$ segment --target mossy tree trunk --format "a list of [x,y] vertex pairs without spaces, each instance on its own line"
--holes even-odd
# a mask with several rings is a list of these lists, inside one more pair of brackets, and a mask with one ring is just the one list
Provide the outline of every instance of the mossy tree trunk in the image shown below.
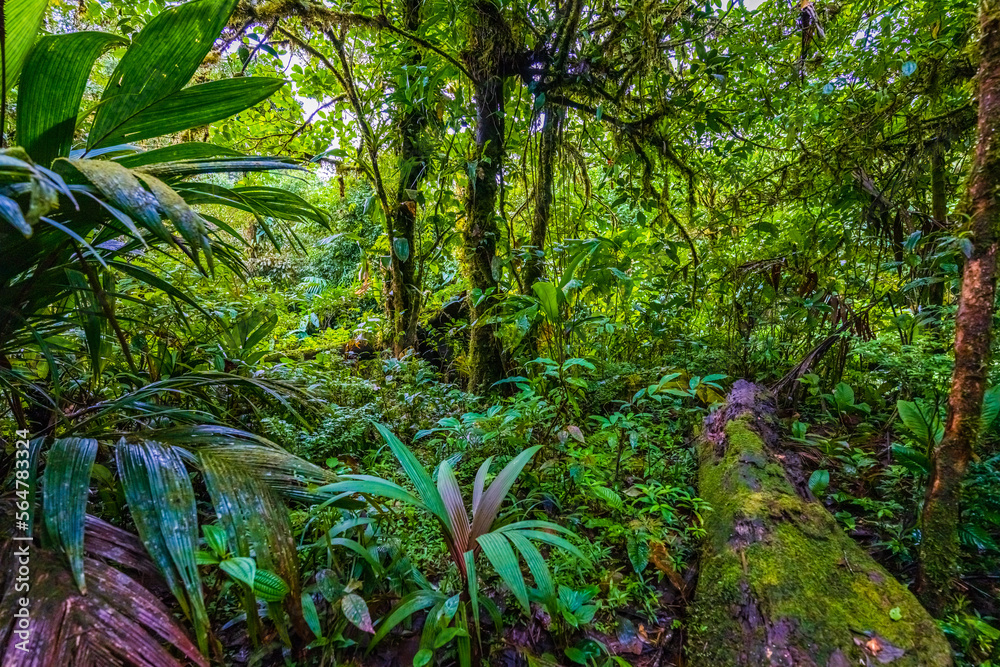
[[497,5],[489,0],[476,0],[472,6],[472,32],[463,58],[474,79],[476,113],[475,160],[469,165],[469,179],[465,202],[466,218],[462,227],[463,249],[462,259],[472,290],[472,323],[467,364],[470,391],[484,391],[504,376],[500,342],[497,338],[497,325],[486,321],[494,314],[498,303],[499,278],[496,266],[499,231],[497,220],[497,205],[502,163],[505,156],[505,79],[516,71],[513,66],[515,59],[513,36]]
[[[932,212],[933,223],[925,224],[924,231],[924,237],[928,236],[935,231],[947,228],[947,189],[945,145],[940,140],[933,148],[931,168]],[[944,290],[945,283],[942,279],[940,282],[931,283],[928,287],[928,305],[940,309],[943,304]],[[935,328],[940,322],[940,312],[936,312],[933,320]]]
[[[394,354],[398,355],[415,346],[421,302],[421,286],[417,278],[416,227],[418,205],[414,194],[426,174],[427,160],[421,139],[427,122],[425,102],[414,102],[412,106],[400,110],[397,128],[400,136],[399,159],[399,178],[395,210],[390,237],[393,243],[391,264],[392,304],[391,313],[394,320],[392,329]],[[403,0],[403,27],[412,34],[420,27],[422,0]],[[421,53],[414,44],[403,44],[402,63],[413,72],[413,77],[419,79],[416,69],[421,63]]]
[[[535,207],[529,244],[522,274],[522,292],[529,296],[534,294],[532,287],[534,283],[542,279],[544,272],[545,245],[550,221],[554,187],[554,170],[561,126],[566,110],[553,104],[543,106],[544,119],[540,139],[535,196]],[[522,344],[527,358],[534,358],[538,356],[538,338],[539,328],[536,323],[526,334]]]
[[537,182],[535,190],[535,206],[529,247],[522,276],[522,286],[525,294],[532,294],[532,285],[543,277],[544,265],[544,252],[553,201],[554,170],[560,130],[565,113],[564,109],[555,105],[545,105],[543,109],[544,120],[540,138],[537,172]]
[[968,206],[973,249],[964,266],[958,311],[956,315],[955,361],[944,437],[932,454],[931,470],[922,517],[920,559],[920,591],[926,605],[936,609],[943,608],[958,569],[961,486],[977,438],[982,405],[988,377],[997,276],[997,225],[1000,220],[1000,200],[996,189],[1000,186],[1000,1],[983,0],[980,5],[981,35],[980,39],[978,143],[970,181]]
[[907,588],[894,579],[839,527],[834,517],[785,471],[795,457],[772,449],[775,441],[770,404],[757,387],[742,380],[736,383],[725,407],[706,420],[706,430],[700,446],[699,494],[714,507],[706,519],[707,536],[703,549],[687,648],[689,664],[695,667],[760,666],[846,667],[850,665],[891,663],[895,667],[932,667],[952,664],[950,647],[936,624]]

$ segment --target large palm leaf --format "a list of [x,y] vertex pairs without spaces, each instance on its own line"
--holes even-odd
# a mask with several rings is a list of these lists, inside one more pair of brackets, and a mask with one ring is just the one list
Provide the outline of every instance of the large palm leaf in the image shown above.
[[[72,151],[84,89],[96,57],[124,40],[98,32],[43,37],[21,62],[16,139],[21,146],[0,153],[0,383],[15,384],[25,379],[7,359],[29,346],[51,357],[46,338],[81,321],[93,357],[101,354],[102,318],[115,322],[103,273],[122,272],[197,308],[197,301],[134,261],[134,252],[183,254],[205,274],[220,262],[240,272],[239,235],[192,207],[204,204],[228,206],[253,215],[265,228],[273,220],[326,222],[325,214],[290,192],[265,188],[234,188],[190,180],[207,174],[299,168],[285,160],[245,155],[205,144],[176,144],[148,151],[124,144],[207,124],[257,104],[284,83],[278,80],[243,78],[185,87],[227,20],[236,0],[196,0],[166,10],[148,23],[121,58],[102,96],[82,150]],[[201,470],[216,509],[241,555],[253,554],[290,583],[293,592],[284,611],[302,628],[296,558],[284,498],[309,498],[309,487],[334,481],[328,474],[261,438],[219,425],[224,419],[213,406],[212,394],[251,388],[279,400],[288,408],[287,389],[256,380],[217,374],[171,378],[59,417],[59,435],[48,449],[43,478],[44,527],[50,546],[33,561],[44,582],[34,614],[43,624],[35,664],[175,664],[178,655],[200,665],[211,637],[195,557],[198,517],[189,469]],[[161,603],[131,582],[127,575],[93,558],[86,545],[85,517],[92,466],[111,450],[138,534],[161,579],[195,630],[200,653]],[[36,23],[45,3],[7,0],[2,17],[29,15]],[[136,431],[165,423],[174,425],[168,429]],[[9,639],[8,628],[0,630],[0,647]],[[89,629],[85,642],[76,640],[84,627]],[[181,395],[192,408],[168,397]],[[44,398],[45,386],[31,389]],[[280,607],[272,615],[282,624]]]
[[[0,583],[4,583],[0,601],[0,661],[8,667],[41,667],[45,665],[90,666],[143,665],[149,667],[207,666],[207,661],[157,595],[166,588],[158,572],[143,551],[135,536],[93,517],[86,517],[86,554],[82,558],[82,568],[91,586],[87,595],[81,593],[69,571],[64,567],[57,552],[35,547],[31,548],[31,631],[27,639],[17,635],[12,621],[25,593],[14,586],[16,565],[13,539],[0,543]],[[0,501],[5,517],[13,516],[13,507],[9,499]],[[11,535],[10,526],[4,526],[6,535]]]
[[[207,653],[210,631],[196,555],[198,546],[197,531],[199,520],[189,468],[202,472],[211,500],[237,555],[254,558],[260,567],[278,574],[291,588],[284,605],[272,602],[270,615],[284,632],[287,617],[302,637],[309,636],[302,613],[297,557],[286,501],[321,501],[329,496],[315,491],[316,487],[337,480],[331,473],[290,454],[266,439],[229,427],[202,425],[149,430],[112,441],[101,438],[105,445],[114,449],[117,470],[138,535],[159,576],[154,581],[171,593],[194,628],[201,651]],[[53,548],[47,552],[42,565],[58,585],[55,589],[95,613],[105,601],[103,590],[119,591],[120,574],[98,566],[86,553],[94,551],[90,534],[94,520],[87,521],[88,488],[99,443],[97,438],[57,438],[48,451],[42,488],[46,535]],[[149,616],[148,601],[142,595],[134,604],[120,603],[115,612],[124,624],[131,613]],[[249,623],[258,625],[256,600],[245,600]],[[44,591],[43,614],[55,613]],[[130,551],[124,565],[135,569],[136,558]],[[113,626],[101,626],[101,631],[118,632]],[[175,646],[186,653],[187,643]],[[172,643],[173,635],[160,638]],[[48,585],[48,573],[40,579]]]
[[[163,11],[144,28],[119,62],[97,109],[84,151],[70,151],[85,86],[96,58],[106,49],[123,43],[121,37],[95,32],[48,36],[38,41],[25,60],[19,88],[16,141],[22,146],[0,153],[0,244],[5,260],[0,267],[0,355],[34,337],[35,328],[59,325],[45,310],[70,296],[64,270],[85,264],[112,265],[181,299],[183,295],[151,274],[131,267],[131,253],[183,251],[202,271],[210,271],[218,259],[240,271],[239,253],[220,235],[226,226],[213,224],[191,206],[195,204],[225,205],[251,214],[270,232],[271,220],[311,221],[326,224],[325,214],[290,192],[257,188],[229,188],[185,181],[204,174],[300,168],[286,160],[242,155],[228,149],[202,144],[178,144],[148,151],[115,142],[135,141],[199,126],[234,114],[265,99],[284,83],[280,80],[243,77],[184,87],[213,44],[234,5],[234,0],[197,0]],[[7,13],[41,12],[45,5],[23,0],[5,2]]]

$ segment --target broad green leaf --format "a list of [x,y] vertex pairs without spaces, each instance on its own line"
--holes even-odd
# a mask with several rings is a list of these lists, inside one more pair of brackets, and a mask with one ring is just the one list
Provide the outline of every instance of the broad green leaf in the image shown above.
[[223,558],[228,552],[228,539],[225,530],[220,526],[212,524],[202,525],[202,529],[206,542],[215,554]]
[[600,247],[600,243],[592,243],[588,242],[583,248],[574,255],[564,272],[559,284],[560,290],[565,290],[568,284],[574,280],[574,276],[576,271],[582,262],[593,255],[596,250]]
[[841,382],[835,387],[833,396],[838,408],[842,411],[849,407],[854,405],[855,399],[855,395],[853,390],[847,383]]
[[219,564],[221,569],[232,578],[252,588],[254,583],[257,571],[257,567],[255,561],[249,557],[235,557],[224,560]]
[[584,562],[589,563],[589,561],[580,550],[571,543],[564,539],[556,535],[538,530],[521,530],[520,532],[523,536],[533,540],[540,541],[556,547],[561,548],[583,560]]
[[483,462],[477,472],[474,482],[472,502],[472,511],[474,515],[477,512],[483,495],[486,479],[494,456],[490,456]]
[[1000,384],[985,391],[983,402],[980,429],[981,434],[986,432],[991,426],[1000,412]]
[[558,532],[571,536],[575,535],[572,531],[564,527],[549,521],[537,520],[525,520],[504,525],[496,530],[496,532],[507,532],[516,530],[533,529],[539,529],[547,531]]
[[346,618],[354,625],[363,631],[374,634],[374,629],[368,608],[364,600],[359,596],[353,593],[350,593],[341,598],[341,607]]
[[217,565],[222,561],[215,553],[203,550],[198,550],[195,555],[197,565]]
[[905,427],[911,432],[920,443],[927,447],[939,443],[943,435],[943,426],[936,414],[931,414],[933,408],[922,407],[913,402],[897,400],[897,409]]
[[404,502],[420,509],[427,509],[424,503],[398,485],[376,477],[363,475],[344,475],[342,481],[332,483],[318,488],[316,493],[345,493],[373,495],[380,496]]
[[917,475],[925,475],[929,473],[930,469],[930,461],[927,454],[914,448],[897,443],[892,446],[893,456],[898,463]]
[[[184,463],[176,449],[152,440],[131,443],[121,439],[116,448],[116,459],[126,499],[140,538],[182,608],[194,625],[201,650],[207,653],[209,620],[204,604],[202,584],[197,568],[198,534],[197,508],[193,488]],[[216,540],[207,540],[214,551],[224,557],[226,551],[225,543],[218,544],[218,535],[213,532],[222,530],[215,526],[205,526],[205,535],[215,535]]]
[[[220,155],[220,156],[152,163],[144,165],[137,170],[168,180],[206,174],[240,172],[255,172],[273,170],[302,170],[302,167],[286,158],[251,156],[238,156]],[[185,187],[193,189],[197,183],[176,184],[179,190]],[[289,198],[297,197],[289,192]]]
[[820,496],[825,492],[829,485],[830,479],[830,472],[824,469],[816,469],[811,475],[808,481],[808,485],[811,492],[816,496]]
[[406,238],[398,237],[393,239],[393,249],[394,253],[399,260],[399,261],[404,263],[409,259],[410,253],[410,248],[408,240]]
[[44,485],[43,505],[46,529],[50,539],[67,558],[74,579],[82,594],[87,592],[84,576],[84,522],[92,468],[98,448],[98,441],[88,438],[64,438],[55,440],[49,450],[43,477]]
[[123,38],[102,32],[88,31],[48,36],[40,39],[29,54],[24,66],[22,80],[19,86],[16,136],[18,144],[25,149],[36,163],[48,165],[56,158],[69,156],[82,96],[95,60],[110,47],[127,43]]
[[432,479],[413,454],[388,428],[375,421],[374,425],[399,461],[408,477],[414,485],[425,506],[443,523],[450,533],[454,533],[449,516],[437,488]]
[[650,548],[649,545],[648,535],[644,534],[628,535],[626,543],[626,549],[631,564],[636,573],[642,573],[648,565]]
[[368,647],[368,653],[393,629],[401,622],[416,612],[431,607],[444,601],[444,595],[435,591],[418,590],[403,597],[389,615],[382,620]]
[[243,186],[232,189],[246,201],[252,203],[256,210],[270,216],[279,218],[292,219],[312,220],[325,227],[329,221],[329,215],[296,194],[283,189],[263,186]]
[[253,589],[255,596],[267,602],[278,602],[282,601],[289,591],[288,585],[277,575],[269,571],[261,569],[257,569],[253,582]]
[[137,176],[156,199],[160,210],[173,224],[187,243],[197,265],[199,248],[204,254],[210,267],[212,266],[212,254],[211,245],[207,235],[208,230],[205,220],[189,206],[185,200],[174,190],[157,178],[149,174],[141,172],[135,172]]
[[317,609],[314,601],[309,593],[303,593],[301,601],[303,611],[303,615],[308,626],[315,636],[320,639],[323,637],[322,627]]
[[532,289],[539,300],[542,310],[551,323],[559,323],[560,317],[557,292],[556,286],[549,282],[544,281],[540,281],[532,284]]
[[[306,485],[321,484],[335,478],[331,473],[289,453],[268,440],[240,430],[216,426],[200,425],[193,427],[178,427],[156,431],[156,438],[199,453],[206,453],[228,465],[241,466],[274,491],[289,500],[315,502],[318,498],[317,490]],[[220,373],[210,373],[202,376],[199,385],[203,382],[205,386],[229,386],[245,389],[259,389],[280,402],[285,409],[292,408],[280,394],[276,396],[277,387],[254,383],[251,379]],[[171,379],[181,386],[187,386],[194,377],[181,375]]]
[[547,564],[536,546],[516,530],[504,534],[510,541],[524,559],[535,581],[537,587],[542,598],[547,601],[555,600],[555,587]]
[[518,601],[525,613],[530,613],[529,609],[527,591],[524,580],[517,557],[504,534],[496,533],[489,533],[478,536],[477,541],[486,557]]
[[185,142],[114,158],[115,162],[130,169],[136,169],[149,166],[178,161],[197,160],[220,157],[245,157],[231,149],[206,142]]
[[[90,183],[114,206],[135,220],[162,240],[170,240],[170,233],[162,222],[161,208],[156,196],[146,188],[132,171],[116,163],[102,160],[68,160],[58,159],[52,167],[67,180],[82,180]],[[82,176],[78,179],[72,179],[74,171]]]
[[623,502],[620,496],[613,490],[607,487],[600,486],[591,487],[591,491],[599,498],[609,505],[613,509],[618,510],[622,508]]
[[146,25],[117,65],[102,96],[88,140],[88,150],[114,144],[113,137],[120,135],[123,126],[157,102],[182,89],[189,81],[203,61],[228,20],[237,0],[196,0],[162,11]]
[[47,0],[5,0],[0,6],[2,25],[0,47],[5,65],[2,72],[3,82],[1,94],[5,96],[9,89],[15,85],[22,67],[44,18]]
[[172,134],[227,118],[268,98],[285,84],[285,80],[259,77],[234,77],[200,84],[175,92],[132,115],[101,139],[101,145],[132,143],[155,137]]
[[467,588],[469,595],[469,600],[477,636],[477,642],[481,644],[480,614],[479,605],[479,588],[478,577],[475,562],[475,553],[472,549],[463,554],[465,564]]
[[438,649],[445,646],[457,637],[467,637],[468,633],[464,628],[454,627],[450,627],[445,629],[436,636],[433,645],[434,649]]

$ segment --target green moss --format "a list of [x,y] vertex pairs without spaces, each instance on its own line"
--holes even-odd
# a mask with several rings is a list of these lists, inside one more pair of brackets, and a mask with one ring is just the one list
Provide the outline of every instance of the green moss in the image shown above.
[[[906,652],[892,663],[895,667],[951,665],[950,649],[935,623],[910,592],[874,562],[868,554],[841,530],[832,516],[820,505],[800,498],[745,417],[726,425],[727,445],[720,457],[710,443],[702,444],[699,494],[715,509],[706,522],[708,537],[705,543],[688,644],[688,655],[692,665],[712,666],[765,664],[771,651],[789,647],[811,657],[819,665],[826,665],[838,649],[851,665],[867,658],[861,644],[876,634]],[[767,629],[779,623],[791,628],[783,645],[767,646]],[[744,623],[736,609],[755,606],[764,622]],[[890,610],[900,610],[901,620],[892,620]]]

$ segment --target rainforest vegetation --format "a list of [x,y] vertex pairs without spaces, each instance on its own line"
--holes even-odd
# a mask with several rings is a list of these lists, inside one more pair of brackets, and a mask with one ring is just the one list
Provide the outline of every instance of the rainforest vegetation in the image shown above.
[[699,666],[1000,665],[1000,369],[992,361],[1000,225],[1000,1],[941,0],[0,0],[0,654],[4,667],[93,666]]

